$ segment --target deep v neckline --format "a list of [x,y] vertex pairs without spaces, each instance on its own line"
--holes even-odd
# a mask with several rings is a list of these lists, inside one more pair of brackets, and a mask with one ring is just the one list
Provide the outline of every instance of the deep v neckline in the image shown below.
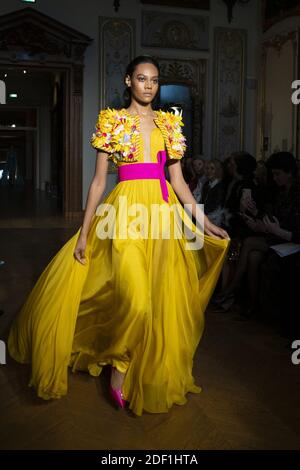
[[149,156],[150,160],[145,160],[145,148],[147,144],[147,142],[145,142],[145,140],[141,132],[140,130],[140,138],[141,146],[143,150],[142,154],[143,158],[143,163],[153,163],[152,160],[152,149],[152,139],[153,133],[159,129],[156,125],[150,132],[149,137],[149,143],[148,141],[149,147]]
[[143,150],[142,155],[143,159],[143,163],[153,163],[151,157],[151,150],[152,136],[153,132],[160,128],[158,127],[156,122],[157,118],[157,114],[156,111],[153,111],[154,115],[153,122],[156,126],[150,131],[149,136],[149,154],[150,160],[145,161],[145,150],[147,143],[145,138],[141,131],[141,119],[139,115],[137,114],[132,114],[129,112],[124,108],[124,110],[126,114],[134,119],[136,123],[138,131],[139,131],[139,136],[140,146],[141,146]]

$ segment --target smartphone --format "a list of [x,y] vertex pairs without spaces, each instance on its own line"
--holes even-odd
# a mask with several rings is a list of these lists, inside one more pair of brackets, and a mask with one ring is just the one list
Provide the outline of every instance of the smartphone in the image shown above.
[[251,189],[245,188],[242,191],[242,195],[243,199],[250,199],[252,198]]

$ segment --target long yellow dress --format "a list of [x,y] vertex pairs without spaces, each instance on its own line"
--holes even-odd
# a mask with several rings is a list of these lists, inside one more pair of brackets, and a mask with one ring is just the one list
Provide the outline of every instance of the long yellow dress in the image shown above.
[[[104,365],[111,364],[126,373],[123,389],[123,394],[133,412],[139,416],[144,411],[156,413],[165,412],[174,404],[185,404],[187,392],[199,393],[201,389],[195,385],[192,373],[193,357],[204,328],[204,312],[217,280],[227,251],[228,242],[204,235],[204,248],[199,250],[187,250],[185,237],[167,239],[161,238],[99,238],[99,221],[105,218],[97,210],[92,219],[87,241],[85,265],[80,264],[73,255],[80,230],[61,248],[42,273],[18,315],[11,328],[8,343],[9,353],[17,362],[32,364],[30,385],[34,386],[39,397],[46,399],[63,397],[67,392],[68,365],[74,370],[88,371],[92,376],[99,376]],[[119,196],[127,196],[127,204],[141,203],[149,209],[152,203],[162,204],[162,195],[159,179],[120,181],[103,202],[112,206],[118,219],[121,215]],[[164,138],[157,127],[151,134],[151,161],[156,162],[157,152],[165,148]],[[167,183],[169,195],[169,204],[180,204],[171,186]]]

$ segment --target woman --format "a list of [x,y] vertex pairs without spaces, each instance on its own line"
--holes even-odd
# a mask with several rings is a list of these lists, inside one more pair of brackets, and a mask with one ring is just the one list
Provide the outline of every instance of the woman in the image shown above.
[[[125,80],[130,103],[126,110],[105,110],[100,113],[92,143],[97,150],[96,171],[90,187],[82,226],[53,259],[40,278],[12,328],[9,340],[9,349],[12,356],[20,362],[32,362],[31,384],[35,386],[39,396],[46,399],[59,397],[67,393],[67,368],[70,364],[73,370],[87,370],[91,375],[98,376],[104,365],[112,365],[110,393],[121,408],[128,400],[130,409],[139,416],[143,410],[151,412],[166,412],[172,405],[186,403],[186,392],[199,392],[192,375],[193,356],[203,330],[203,314],[220,272],[228,244],[226,232],[213,224],[205,217],[205,241],[203,250],[186,250],[187,236],[164,238],[165,232],[158,223],[154,224],[155,237],[144,237],[132,224],[132,212],[126,217],[126,208],[138,207],[142,213],[137,222],[143,232],[153,221],[152,207],[158,205],[165,209],[177,203],[176,213],[169,224],[174,231],[183,219],[183,211],[175,192],[183,204],[192,204],[192,215],[196,215],[196,204],[182,176],[180,162],[186,146],[180,129],[181,117],[161,111],[154,112],[151,105],[158,91],[159,65],[150,57],[140,56],[128,65]],[[109,160],[117,164],[120,181],[102,204],[98,205],[104,191]],[[171,184],[167,183],[163,176],[163,166],[166,151]]]
[[203,188],[201,202],[204,206],[205,213],[214,224],[218,225],[222,225],[224,222],[224,204],[225,192],[223,182],[223,170],[222,163],[216,159],[215,159],[209,163],[207,173],[208,179]]
[[249,296],[249,304],[247,311],[242,314],[247,318],[256,313],[259,293],[260,268],[268,253],[270,246],[289,242],[300,243],[300,189],[296,177],[297,170],[294,156],[288,152],[279,152],[271,155],[267,163],[267,167],[272,174],[276,189],[272,195],[272,201],[266,201],[264,210],[259,212],[254,200],[250,200],[247,209],[250,216],[244,213],[243,218],[254,235],[246,238],[243,243],[235,274],[231,282],[217,298],[217,303],[226,310],[234,303],[235,295],[239,288],[243,277],[247,274],[247,284]]
[[248,153],[243,151],[232,153],[227,164],[227,170],[231,176],[231,180],[227,187],[225,198],[225,206],[227,223],[226,226],[231,237],[241,239],[248,235],[249,230],[240,216],[241,206],[244,190],[250,190],[251,194],[255,194],[254,173],[256,166],[256,161],[254,157]]
[[196,155],[193,159],[193,166],[195,173],[195,183],[193,186],[193,190],[190,183],[189,186],[193,195],[197,203],[200,203],[202,195],[203,187],[207,180],[207,178],[205,174],[204,173],[204,166],[205,162],[203,158],[199,155]]

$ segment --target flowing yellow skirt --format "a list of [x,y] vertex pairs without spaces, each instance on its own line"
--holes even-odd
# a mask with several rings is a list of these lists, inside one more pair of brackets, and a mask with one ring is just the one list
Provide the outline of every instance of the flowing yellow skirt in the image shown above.
[[[42,273],[14,322],[11,328],[8,343],[9,354],[18,362],[32,364],[30,384],[36,388],[38,396],[44,399],[59,398],[67,393],[68,365],[74,370],[84,370],[95,376],[99,375],[104,365],[111,364],[126,374],[123,389],[124,396],[135,414],[141,415],[143,410],[155,413],[166,412],[174,404],[185,404],[187,392],[200,392],[200,388],[195,385],[192,373],[193,357],[204,328],[204,312],[221,270],[228,246],[228,241],[205,236],[203,249],[186,250],[187,239],[183,237],[166,239],[161,236],[156,238],[131,237],[101,238],[100,221],[105,221],[105,216],[97,211],[92,220],[88,236],[85,265],[80,264],[73,255],[80,230],[61,248]],[[118,221],[123,216],[124,208],[119,201],[125,197],[128,207],[138,202],[149,210],[148,215],[143,215],[142,224],[153,222],[150,208],[151,204],[169,205],[163,201],[159,180],[137,180],[120,182],[103,202],[112,206]],[[170,206],[179,202],[170,184],[168,184]]]

